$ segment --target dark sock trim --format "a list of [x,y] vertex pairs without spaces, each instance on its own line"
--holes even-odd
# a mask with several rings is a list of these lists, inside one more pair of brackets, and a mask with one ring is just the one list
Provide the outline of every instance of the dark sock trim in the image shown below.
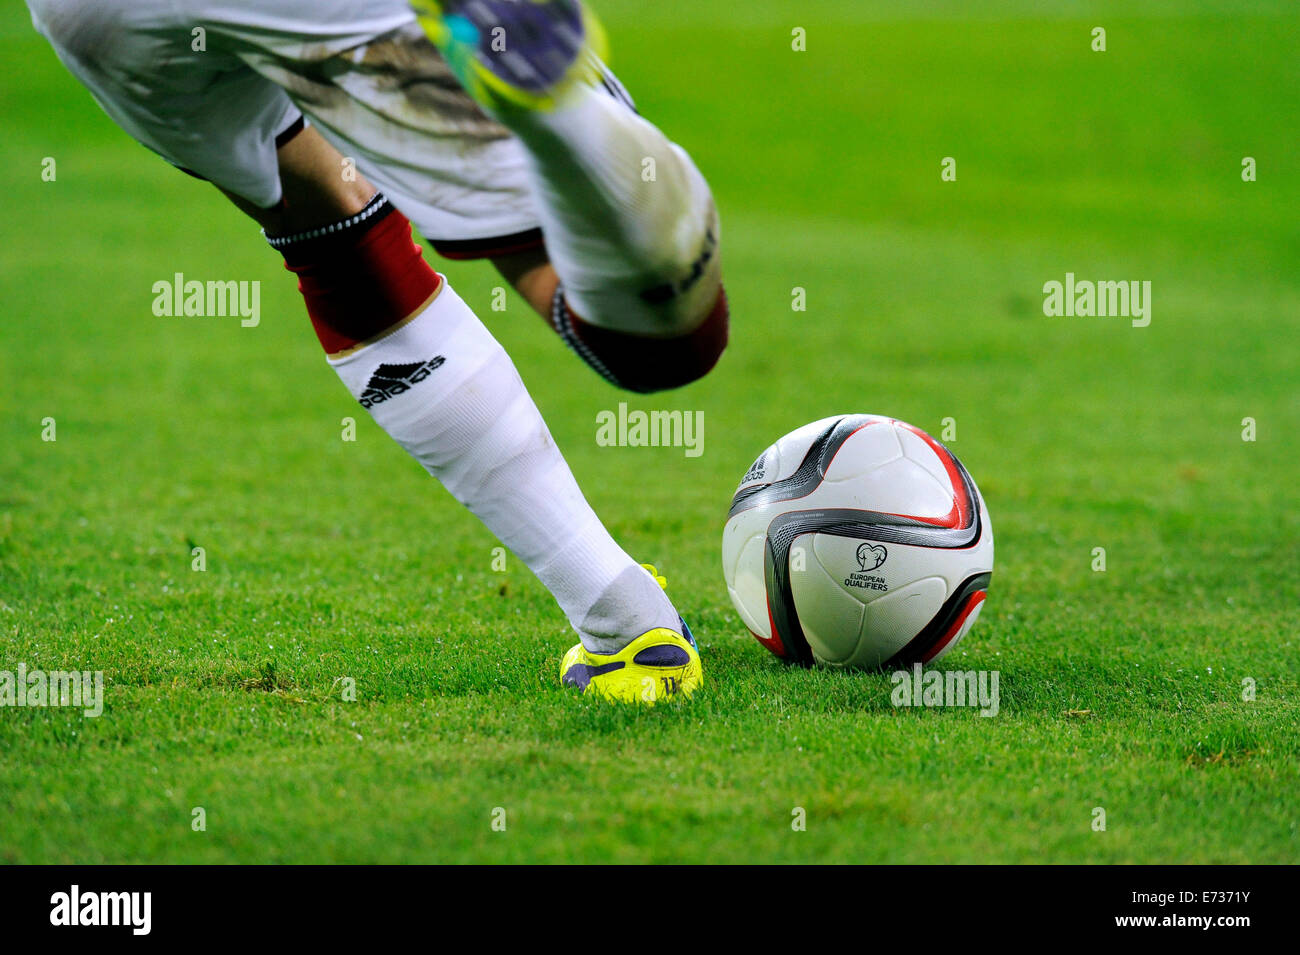
[[530,250],[543,247],[544,243],[541,228],[534,228],[511,234],[480,239],[460,240],[447,240],[431,239],[430,243],[435,251],[442,257],[453,260],[469,260],[496,257]]
[[558,284],[554,294],[551,309],[551,324],[562,339],[578,356],[603,378],[617,387],[625,387],[622,383],[604,364],[577,334],[565,298],[562,284]]
[[396,209],[381,192],[377,192],[357,214],[327,225],[284,236],[265,235],[269,244],[289,257],[291,252],[307,251],[316,254],[328,245],[339,244],[353,241],[358,232],[371,227]]
[[275,137],[274,144],[277,150],[281,148],[294,138],[305,129],[305,117],[300,113],[295,120]]

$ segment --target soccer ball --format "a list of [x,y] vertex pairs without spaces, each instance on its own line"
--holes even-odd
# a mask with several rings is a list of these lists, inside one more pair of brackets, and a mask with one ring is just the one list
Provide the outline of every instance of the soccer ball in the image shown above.
[[762,453],[745,474],[735,494],[723,534],[722,554],[726,586],[740,617],[762,645],[790,663],[860,669],[893,668],[934,661],[952,649],[970,631],[979,614],[993,568],[993,538],[988,512],[973,480],[953,454],[931,436],[909,424],[882,416],[858,414],[821,419],[787,434]]

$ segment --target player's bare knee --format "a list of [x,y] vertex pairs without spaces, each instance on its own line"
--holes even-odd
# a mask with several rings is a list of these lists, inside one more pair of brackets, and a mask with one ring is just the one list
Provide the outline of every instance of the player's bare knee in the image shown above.
[[283,195],[276,231],[285,232],[301,231],[330,223],[355,214],[364,208],[376,191],[375,187],[361,175],[343,176],[339,172],[345,162],[344,157],[313,127],[305,125],[277,147],[277,160]]

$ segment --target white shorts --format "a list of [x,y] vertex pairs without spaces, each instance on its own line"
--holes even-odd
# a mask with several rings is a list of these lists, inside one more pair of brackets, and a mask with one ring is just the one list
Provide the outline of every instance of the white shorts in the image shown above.
[[282,197],[275,148],[301,127],[304,114],[356,169],[385,192],[441,254],[469,259],[541,244],[522,146],[506,129],[485,116],[463,91],[402,0],[27,0],[36,28],[49,39],[60,59],[125,131],[173,164],[263,208],[276,204]]

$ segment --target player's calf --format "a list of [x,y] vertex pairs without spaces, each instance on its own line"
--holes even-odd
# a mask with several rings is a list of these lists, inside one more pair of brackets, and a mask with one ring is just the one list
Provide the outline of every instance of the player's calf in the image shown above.
[[591,652],[612,654],[651,629],[677,626],[680,617],[657,584],[614,542],[586,501],[507,354],[467,306],[424,261],[405,217],[378,194],[361,211],[340,221],[292,235],[268,237],[298,277],[311,319],[331,364],[351,393],[382,427],[509,547],[548,587]]
[[297,231],[267,236],[298,279],[313,325],[335,371],[374,420],[527,565],[554,596],[589,651],[612,654],[651,629],[675,626],[679,616],[658,585],[616,544],[584,498],[506,352],[441,276],[430,268],[413,240],[409,221],[377,192],[361,205],[352,194],[339,194],[327,170],[338,169],[338,153],[308,130],[278,150],[286,209],[265,211],[257,217],[273,233],[287,222]]

